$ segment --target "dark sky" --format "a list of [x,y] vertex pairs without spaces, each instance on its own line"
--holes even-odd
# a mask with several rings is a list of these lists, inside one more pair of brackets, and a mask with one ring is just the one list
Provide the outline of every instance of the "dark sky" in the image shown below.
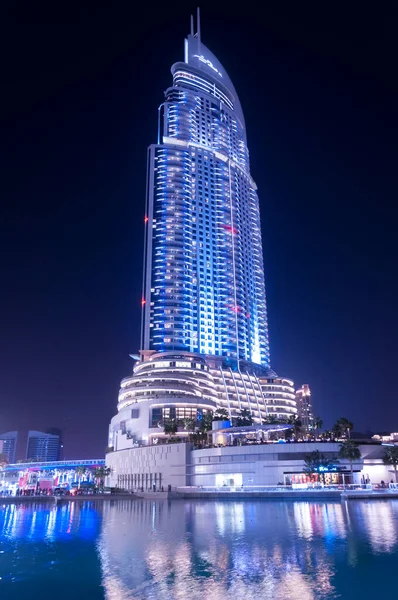
[[[171,82],[170,66],[183,58],[183,42],[195,4],[186,1],[129,12],[127,4],[100,4],[69,14],[56,14],[39,3],[19,3],[16,25],[8,30],[7,53],[2,55],[2,131],[0,249],[0,430],[57,427],[65,429],[65,457],[101,457],[107,441],[108,420],[115,412],[120,379],[132,370],[128,353],[138,351],[139,339],[146,147],[156,140],[157,108]],[[259,187],[268,296],[272,367],[278,372],[312,387],[315,410],[329,427],[342,414],[352,419],[357,430],[398,430],[397,372],[397,221],[395,216],[397,159],[396,20],[391,3],[367,13],[365,4],[347,3],[268,3],[264,15],[244,2],[237,11],[215,2],[202,4],[202,39],[217,56],[233,80],[245,112],[253,178]]]

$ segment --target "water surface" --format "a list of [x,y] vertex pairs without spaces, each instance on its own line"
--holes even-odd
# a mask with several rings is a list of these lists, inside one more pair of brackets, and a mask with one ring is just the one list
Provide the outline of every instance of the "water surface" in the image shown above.
[[397,588],[395,573],[398,566],[398,500],[331,502],[253,501],[110,501],[103,502],[66,503],[59,505],[36,503],[0,506],[0,600],[28,598],[32,600],[75,600],[86,599],[127,600],[220,599],[329,600],[337,598],[369,600],[384,595],[394,598]]

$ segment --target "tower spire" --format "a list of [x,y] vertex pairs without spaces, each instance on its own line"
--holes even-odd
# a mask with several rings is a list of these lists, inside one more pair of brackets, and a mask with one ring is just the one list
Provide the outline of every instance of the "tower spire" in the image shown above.
[[191,36],[194,36],[194,19],[193,15],[191,15],[190,20],[190,32]]

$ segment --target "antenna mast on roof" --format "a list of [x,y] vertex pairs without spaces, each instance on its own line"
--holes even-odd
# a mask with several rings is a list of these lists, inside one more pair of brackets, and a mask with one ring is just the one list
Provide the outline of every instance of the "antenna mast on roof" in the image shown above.
[[197,36],[199,44],[200,44],[201,38],[200,19],[200,9],[201,8],[197,7]]
[[[197,7],[197,30],[195,34],[194,31],[194,17],[195,16],[191,15],[190,22],[190,35],[195,38],[197,39],[197,52],[199,56],[201,53],[201,39],[200,16],[200,9],[201,8]],[[188,53],[187,48],[186,46],[185,53],[185,62],[188,62]]]
[[197,31],[198,49],[198,55],[202,54],[201,53],[201,39],[200,20],[200,9],[201,8],[197,7]]

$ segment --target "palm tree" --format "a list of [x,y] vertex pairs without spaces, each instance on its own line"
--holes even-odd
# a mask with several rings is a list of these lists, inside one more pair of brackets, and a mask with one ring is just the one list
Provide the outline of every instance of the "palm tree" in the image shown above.
[[228,411],[224,408],[217,408],[215,412],[212,416],[212,420],[215,421],[226,421],[230,419]]
[[104,482],[105,478],[109,476],[111,473],[111,468],[109,467],[103,466],[99,466],[94,469],[94,478],[96,479],[98,487],[103,490]]
[[80,490],[81,481],[83,476],[84,477],[87,473],[87,468],[83,466],[78,466],[75,471],[77,476],[78,476],[78,487]]
[[175,435],[178,429],[178,424],[176,420],[177,419],[168,419],[163,423],[164,432],[170,436]]
[[190,432],[194,431],[195,426],[195,422],[194,419],[190,418],[185,418],[184,420],[183,418],[182,424],[185,431],[190,431]]
[[249,426],[253,424],[253,418],[252,414],[249,410],[245,409],[242,409],[239,415],[233,419],[233,426],[238,427],[240,427]]
[[350,432],[353,428],[353,423],[346,418],[344,417],[340,417],[336,422],[332,429],[333,433],[334,433],[335,437],[339,438],[346,437],[350,438]]
[[387,448],[383,458],[383,463],[388,466],[392,466],[394,470],[395,478],[396,483],[398,483],[398,474],[397,470],[398,466],[398,446],[392,446]]
[[200,421],[200,425],[199,426],[200,430],[206,432],[212,430],[212,423],[214,419],[214,414],[212,411],[208,410],[208,411],[204,412],[203,417]]
[[351,481],[353,484],[353,462],[361,459],[361,453],[358,447],[355,443],[350,440],[346,440],[340,445],[339,456],[340,458],[348,460],[350,462],[351,472]]
[[323,420],[319,417],[314,417],[312,425],[314,430],[317,431],[323,428]]
[[319,472],[319,468],[322,462],[323,455],[317,450],[306,456],[305,455],[304,461],[305,465],[304,466],[303,471],[311,476]]
[[290,440],[293,436],[293,430],[291,429],[286,429],[284,432],[284,439],[286,440]]
[[301,433],[302,421],[296,416],[298,415],[290,415],[288,419],[288,424],[289,424],[293,426],[293,430],[295,437],[299,437],[297,436]]
[[319,450],[315,450],[308,455],[304,458],[305,465],[303,471],[311,475],[316,474],[321,474],[324,484],[325,482],[325,473],[331,470],[335,467],[338,460],[333,461],[325,457]]
[[190,440],[200,447],[207,441],[208,437],[208,432],[212,430],[212,425],[214,418],[214,412],[209,410],[203,413],[203,417],[198,421],[198,428],[191,436]]

